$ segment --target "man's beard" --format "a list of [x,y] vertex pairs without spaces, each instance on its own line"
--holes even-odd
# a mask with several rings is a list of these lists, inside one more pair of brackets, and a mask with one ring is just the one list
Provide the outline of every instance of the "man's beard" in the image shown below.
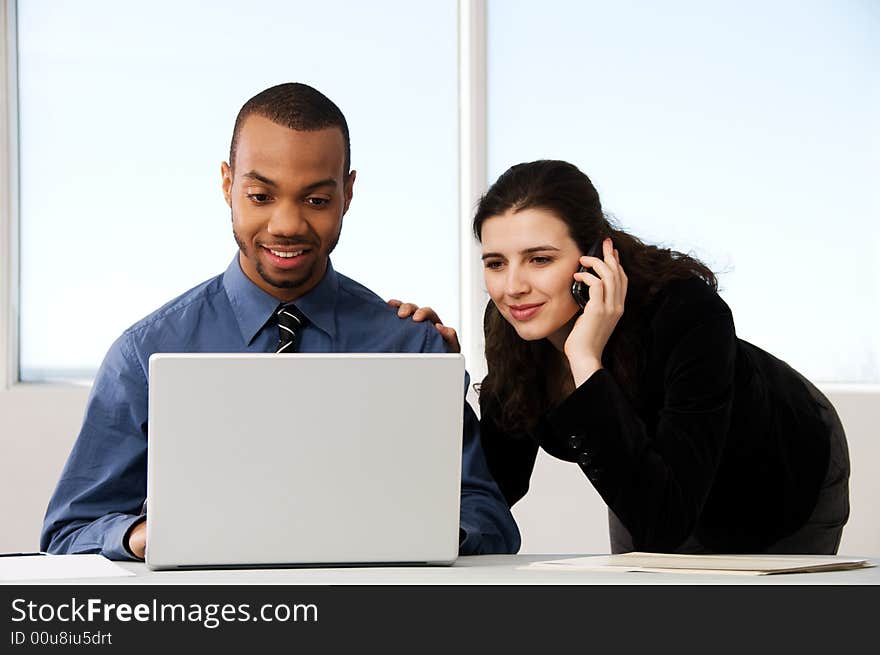
[[290,289],[298,288],[307,282],[312,279],[312,275],[315,269],[318,264],[318,260],[314,260],[308,270],[302,271],[300,277],[296,279],[277,279],[270,276],[265,270],[260,260],[256,261],[256,270],[263,280],[269,284],[277,288]]
[[[299,276],[295,279],[278,279],[271,276],[265,269],[259,257],[251,257],[247,246],[237,233],[233,218],[233,232],[234,238],[241,252],[249,259],[254,262],[257,272],[266,283],[276,288],[285,289],[295,289],[303,285],[311,280],[316,268],[324,261],[329,261],[329,256],[337,246],[341,230],[341,226],[329,248],[326,260],[315,258],[307,270],[301,271]],[[301,242],[288,245],[302,245],[314,250],[319,250],[320,243],[310,242]]]

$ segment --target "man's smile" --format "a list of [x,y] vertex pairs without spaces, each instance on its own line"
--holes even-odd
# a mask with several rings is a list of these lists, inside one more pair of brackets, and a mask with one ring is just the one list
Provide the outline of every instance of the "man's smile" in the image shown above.
[[263,245],[259,247],[265,253],[266,257],[272,265],[278,268],[290,270],[298,267],[310,259],[314,252],[312,248],[300,246],[291,247],[287,246],[267,246]]

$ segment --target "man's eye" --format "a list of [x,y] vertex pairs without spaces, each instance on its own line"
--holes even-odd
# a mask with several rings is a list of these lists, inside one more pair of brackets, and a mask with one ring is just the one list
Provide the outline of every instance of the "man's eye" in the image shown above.
[[317,197],[308,197],[306,201],[309,204],[315,207],[320,207],[325,205],[329,203],[329,199]]
[[496,260],[492,261],[486,261],[484,264],[485,268],[494,270],[498,270],[503,266],[503,262]]
[[267,203],[270,197],[268,194],[260,193],[246,193],[247,198],[251,200],[257,204],[262,204]]

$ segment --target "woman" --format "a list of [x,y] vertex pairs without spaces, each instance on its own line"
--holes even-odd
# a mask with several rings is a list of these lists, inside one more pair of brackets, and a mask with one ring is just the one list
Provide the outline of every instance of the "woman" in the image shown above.
[[[474,220],[474,232],[482,246],[486,287],[491,298],[484,320],[488,374],[480,387],[482,445],[491,471],[510,506],[526,494],[538,449],[579,466],[609,506],[612,552],[641,551],[696,553],[836,553],[849,511],[848,491],[849,461],[843,428],[831,404],[811,383],[779,359],[736,337],[730,310],[717,293],[716,277],[705,265],[686,255],[648,245],[611,225],[603,214],[598,194],[589,179],[573,165],[559,161],[538,161],[510,167],[481,199]],[[579,281],[589,290],[583,310],[575,298]],[[440,320],[427,307],[414,318]],[[409,316],[416,306],[403,305],[398,313]],[[451,344],[455,333],[445,327],[440,330]]]

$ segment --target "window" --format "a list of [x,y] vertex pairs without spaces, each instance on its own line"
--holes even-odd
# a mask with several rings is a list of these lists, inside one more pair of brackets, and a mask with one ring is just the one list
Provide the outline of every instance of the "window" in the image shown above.
[[812,379],[825,382],[880,382],[880,215],[878,146],[880,17],[871,3],[847,2],[705,3],[694,0],[668,3],[547,2],[514,4],[491,0],[488,5],[488,151],[490,183],[513,163],[543,158],[567,159],[593,179],[604,205],[621,226],[648,241],[695,253],[720,274],[722,294],[733,310],[739,336],[779,356]]
[[228,210],[220,191],[220,162],[227,159],[232,126],[240,105],[263,88],[289,80],[312,84],[339,105],[350,124],[353,166],[358,172],[355,193],[333,261],[335,267],[386,297],[396,296],[433,304],[448,323],[458,323],[458,186],[457,17],[455,1],[425,3],[385,0],[368,3],[338,2],[273,1],[200,3],[164,0],[143,4],[91,0],[69,3],[22,0],[17,5],[20,150],[20,374],[23,381],[90,378],[111,342],[129,325],[187,289],[223,271],[235,253]]
[[[20,367],[22,380],[89,378],[112,340],[127,326],[184,290],[222,271],[235,252],[218,180],[236,111],[251,94],[280,81],[299,80],[315,85],[340,105],[350,123],[357,185],[333,265],[382,294],[434,305],[446,323],[459,326],[459,238],[458,171],[457,2],[422,3],[387,0],[370,4],[263,1],[248,4],[159,1],[142,6],[96,0],[69,3],[22,0],[17,5],[20,145]],[[663,4],[582,2],[515,3],[487,0],[488,181],[512,164],[543,157],[568,159],[590,175],[616,222],[646,240],[692,252],[720,273],[722,294],[734,311],[739,335],[786,360],[815,381],[880,383],[880,278],[878,174],[878,15],[867,2],[709,4],[688,0]],[[473,311],[481,317],[484,299],[479,297]]]

